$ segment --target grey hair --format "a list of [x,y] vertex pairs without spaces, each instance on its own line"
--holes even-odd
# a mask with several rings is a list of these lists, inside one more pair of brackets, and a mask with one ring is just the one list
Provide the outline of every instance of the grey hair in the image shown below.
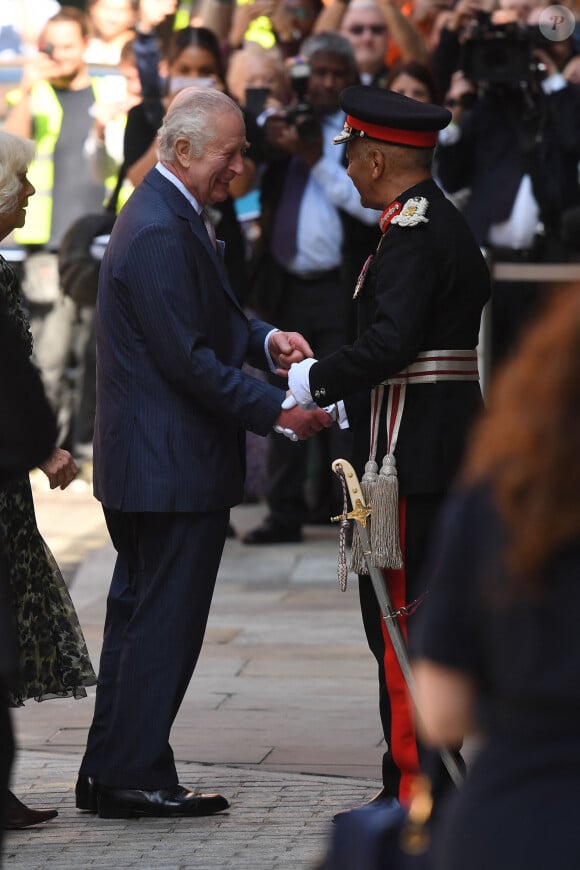
[[158,134],[159,160],[171,163],[175,157],[175,144],[178,138],[185,138],[189,141],[194,157],[201,157],[210,143],[216,138],[215,118],[226,112],[235,112],[243,119],[242,112],[233,100],[220,91],[209,88],[188,87],[178,93],[171,103]]
[[350,0],[352,1],[348,4],[350,9],[378,9],[381,11],[377,0]]
[[397,171],[402,172],[421,170],[431,171],[434,157],[435,148],[421,148],[404,145],[397,145],[377,140],[367,140],[382,149],[391,167],[395,167]]
[[310,61],[313,55],[319,53],[325,53],[338,56],[345,59],[348,63],[353,74],[357,75],[357,65],[353,47],[351,42],[345,37],[333,31],[325,31],[311,35],[307,38],[302,45],[300,53]]
[[262,60],[279,81],[283,81],[284,73],[284,60],[281,52],[277,45],[267,49],[255,42],[249,42],[241,48],[231,53],[228,63],[226,79],[230,93],[235,94],[237,83],[245,81],[245,74],[249,60],[253,58]]
[[35,155],[35,144],[29,140],[0,130],[0,214],[7,214],[16,208],[22,184],[19,176],[27,172],[28,167]]

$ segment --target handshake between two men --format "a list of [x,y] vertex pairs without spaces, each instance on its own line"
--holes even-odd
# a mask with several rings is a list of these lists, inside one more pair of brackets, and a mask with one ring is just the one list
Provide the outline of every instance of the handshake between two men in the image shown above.
[[[307,398],[303,389],[299,398],[289,391],[281,407],[281,412],[274,427],[275,431],[293,440],[305,440],[325,428],[329,428],[338,417],[337,405],[332,405],[326,408],[317,407],[313,402],[309,390]],[[268,336],[268,349],[273,362],[277,367],[275,373],[282,377],[287,377],[291,367],[298,368],[297,364],[302,363],[307,364],[301,369],[301,378],[307,378],[310,366],[315,362],[312,350],[305,338],[300,333],[275,331]]]

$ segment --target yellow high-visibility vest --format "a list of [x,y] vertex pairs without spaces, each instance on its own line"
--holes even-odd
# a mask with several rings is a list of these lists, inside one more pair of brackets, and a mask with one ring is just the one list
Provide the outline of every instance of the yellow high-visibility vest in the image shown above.
[[[44,245],[50,238],[52,219],[52,195],[54,184],[54,152],[61,128],[63,111],[60,103],[52,86],[47,81],[39,81],[33,87],[30,94],[31,112],[34,119],[35,132],[36,154],[28,170],[28,177],[37,192],[29,201],[25,226],[14,231],[14,239],[19,244]],[[101,89],[99,78],[90,79],[96,103],[102,102],[104,98]],[[117,178],[113,173],[104,183],[107,198],[113,191]],[[16,91],[8,96],[8,102],[14,105],[19,101],[20,93]]]
[[192,13],[192,3],[188,1],[189,2],[180,3],[175,13],[173,28],[174,31],[183,29],[189,26]]

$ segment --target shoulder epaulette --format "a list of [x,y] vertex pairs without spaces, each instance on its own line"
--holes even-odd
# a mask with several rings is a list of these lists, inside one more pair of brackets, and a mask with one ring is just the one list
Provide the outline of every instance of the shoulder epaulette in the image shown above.
[[428,219],[425,214],[429,206],[429,201],[424,197],[412,197],[406,201],[400,213],[392,218],[391,223],[406,227],[411,227],[416,226],[421,223],[427,223]]

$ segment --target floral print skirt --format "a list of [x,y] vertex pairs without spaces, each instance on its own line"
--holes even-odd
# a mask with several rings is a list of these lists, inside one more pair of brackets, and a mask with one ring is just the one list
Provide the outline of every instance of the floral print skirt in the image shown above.
[[20,706],[28,699],[43,700],[60,697],[86,697],[85,687],[96,685],[96,678],[74,607],[60,571],[37,527],[32,493],[29,478],[25,476],[0,489],[0,526],[8,571],[8,583],[20,651],[20,680],[18,688],[13,691],[10,699],[12,706]]

